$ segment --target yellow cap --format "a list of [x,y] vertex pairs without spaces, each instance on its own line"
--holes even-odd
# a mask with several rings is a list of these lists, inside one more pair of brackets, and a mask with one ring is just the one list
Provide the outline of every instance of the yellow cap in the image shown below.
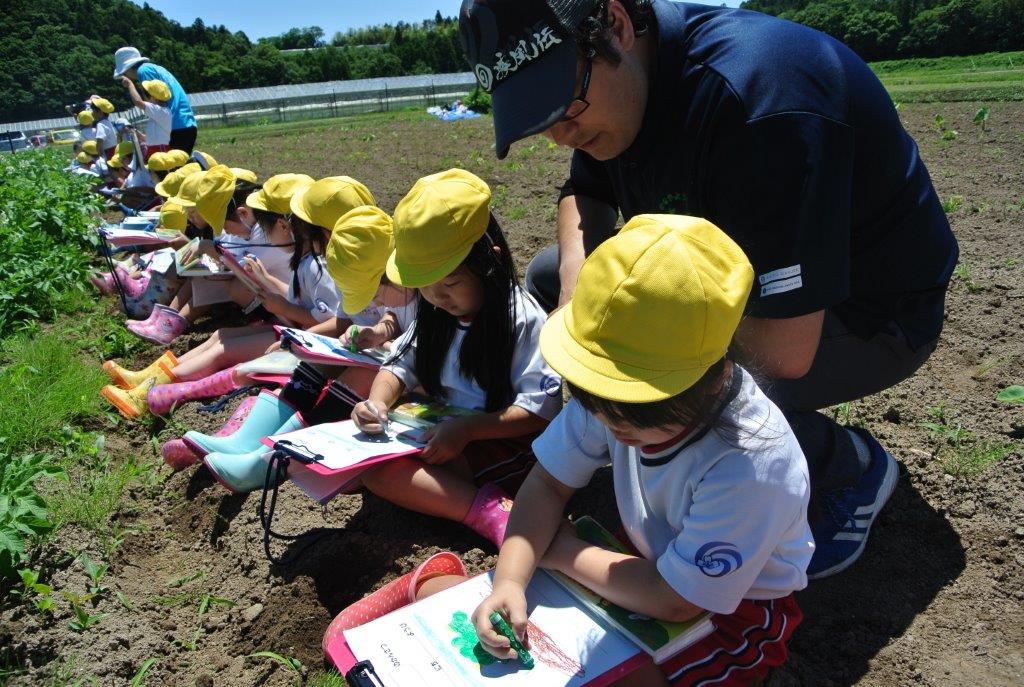
[[89,110],[83,110],[77,114],[77,120],[80,125],[87,126],[94,124],[94,118],[92,112]]
[[360,182],[347,176],[336,176],[323,178],[295,192],[290,203],[291,212],[308,223],[329,230],[333,228],[342,215],[357,207],[376,204],[371,192]]
[[130,141],[122,141],[116,144],[116,150],[115,154],[121,157],[123,157],[134,154],[134,144]]
[[254,192],[247,197],[245,204],[251,208],[270,212],[280,215],[286,215],[291,214],[290,200],[299,189],[304,188],[314,183],[314,178],[304,174],[291,174],[287,173],[273,176],[267,179],[260,190]]
[[170,100],[172,96],[171,92],[167,84],[161,80],[155,79],[153,80],[145,80],[141,82],[142,88],[154,99],[162,102]]
[[88,164],[92,162],[92,157],[84,151],[80,151],[76,156],[77,161],[82,164]]
[[199,192],[199,184],[203,176],[207,172],[200,170],[183,177],[175,196],[171,197],[169,201],[185,208],[194,207],[198,198]]
[[230,170],[233,173],[237,180],[241,180],[256,184],[257,182],[257,176],[255,172],[243,168],[231,167]]
[[359,312],[369,305],[379,287],[386,263],[394,245],[393,221],[385,212],[375,206],[365,205],[351,210],[341,217],[335,225],[326,249],[326,263],[328,272],[341,292],[344,313],[351,315]]
[[115,169],[119,169],[123,167],[123,164],[119,156],[115,153],[107,162],[108,166]]
[[113,113],[115,109],[113,104],[108,99],[97,96],[91,99],[91,104],[96,108],[107,114]]
[[217,165],[218,163],[211,154],[197,150],[193,150],[192,156],[194,160],[197,156],[203,158],[206,163],[207,169]]
[[99,153],[97,141],[92,139],[86,141],[82,143],[81,148],[82,151],[90,155],[95,156]]
[[726,353],[743,312],[752,285],[753,270],[745,254],[735,242],[714,225],[704,219],[671,215],[639,215],[630,220],[616,236],[602,243],[584,263],[570,304],[553,314],[541,331],[540,344],[543,357],[563,378],[586,391],[610,400],[633,403],[653,402],[672,397],[688,389]]
[[147,162],[147,168],[151,171],[170,171],[181,167],[187,163],[189,159],[189,155],[185,151],[179,150],[171,150],[169,151],[159,151],[151,155]]
[[223,165],[217,165],[202,173],[198,183],[195,206],[197,210],[210,226],[215,235],[219,235],[223,229],[229,204],[235,191],[236,177],[230,169]]
[[197,163],[191,162],[182,167],[167,174],[163,180],[156,184],[155,189],[157,193],[165,198],[169,198],[175,195],[181,186],[184,179],[194,173],[202,171],[200,166]]
[[485,232],[490,220],[490,190],[485,182],[469,172],[457,168],[420,178],[398,204],[394,214],[395,240],[396,247],[386,266],[389,280],[407,287],[423,287],[439,281],[457,268],[469,253],[473,245]]
[[179,231],[184,231],[187,227],[187,214],[184,208],[177,204],[172,202],[165,202],[160,208],[160,226],[169,229]]

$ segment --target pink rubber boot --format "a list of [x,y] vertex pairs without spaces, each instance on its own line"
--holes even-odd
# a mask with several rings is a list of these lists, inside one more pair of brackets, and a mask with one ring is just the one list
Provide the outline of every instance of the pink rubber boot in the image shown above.
[[466,570],[458,556],[450,552],[441,552],[430,557],[414,570],[392,581],[360,600],[355,602],[340,612],[331,622],[324,635],[322,644],[325,654],[332,659],[332,646],[344,630],[361,625],[414,602],[416,593],[423,582],[433,578],[449,575],[466,576]]
[[150,275],[148,271],[139,278],[135,279],[131,278],[127,270],[118,264],[115,268],[115,272],[127,296],[137,298],[143,294],[148,286],[150,279]]
[[513,501],[500,487],[493,483],[487,483],[480,488],[472,505],[462,522],[474,531],[489,540],[500,548],[503,541]]
[[[180,470],[192,465],[201,460],[202,456],[187,445],[181,438],[165,442],[161,447],[161,453],[166,463],[175,470]],[[243,401],[223,426],[213,436],[230,436],[242,425],[256,401],[256,396],[250,396]]]
[[168,414],[174,406],[190,400],[218,397],[239,387],[232,377],[234,366],[198,380],[159,385],[152,388],[147,395],[147,400],[150,410],[153,414],[162,416]]
[[89,276],[90,282],[99,290],[102,295],[111,295],[115,290],[114,278],[111,273],[102,272],[98,273],[95,273]]
[[135,335],[145,340],[167,347],[176,338],[187,330],[189,326],[189,322],[177,312],[166,306],[159,305],[154,307],[153,315],[150,320],[140,323],[128,322],[126,326]]

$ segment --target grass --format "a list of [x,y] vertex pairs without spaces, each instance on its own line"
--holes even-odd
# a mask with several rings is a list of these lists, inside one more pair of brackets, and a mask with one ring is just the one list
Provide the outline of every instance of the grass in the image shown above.
[[979,101],[1024,100],[1024,52],[1005,52],[970,56],[899,60],[876,62],[870,65],[896,102]]
[[978,441],[974,442],[954,444],[953,448],[946,453],[942,460],[943,470],[948,474],[959,477],[970,477],[978,475],[990,467],[1002,461],[1013,449],[1012,445],[1003,442],[993,441]]
[[9,452],[36,449],[53,441],[67,424],[102,415],[105,410],[99,392],[108,379],[98,366],[85,365],[76,349],[68,345],[67,338],[52,331],[36,337],[21,335],[7,340],[0,349],[0,355],[6,363],[0,374],[0,387],[4,394],[4,401],[0,406],[0,434]]

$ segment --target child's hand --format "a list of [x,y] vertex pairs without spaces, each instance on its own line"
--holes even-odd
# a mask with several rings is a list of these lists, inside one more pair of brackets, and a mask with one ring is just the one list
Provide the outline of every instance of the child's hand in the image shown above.
[[277,340],[266,349],[265,354],[268,354],[281,349],[282,348],[282,344],[280,340]]
[[482,602],[473,613],[472,617],[481,646],[489,653],[500,659],[509,659],[517,657],[515,651],[511,649],[509,640],[494,629],[489,619],[490,614],[495,611],[504,616],[525,648],[530,649],[529,638],[526,633],[527,625],[527,605],[524,588],[515,582],[499,582],[494,587],[491,595]]
[[167,244],[171,247],[177,250],[181,248],[189,242],[189,238],[179,232],[178,232],[176,236],[172,238],[168,239]]
[[356,350],[363,350],[377,347],[385,341],[386,334],[382,334],[375,325],[374,327],[349,327],[340,338],[342,345],[347,348],[351,346],[352,339],[351,335],[354,328],[358,331],[355,337],[355,344]]
[[241,261],[243,268],[248,273],[255,279],[262,284],[268,283],[269,274],[260,260],[256,257],[250,254],[246,254]]
[[460,456],[469,440],[464,423],[467,418],[454,418],[444,421],[424,433],[420,440],[427,443],[419,457],[425,462],[432,465],[443,464]]
[[386,409],[382,414],[380,408],[372,401],[362,401],[354,406],[351,418],[359,429],[368,434],[380,434],[384,432],[384,424],[387,418]]
[[121,80],[122,85],[126,88],[128,88],[132,85],[132,81],[127,77],[122,75]]

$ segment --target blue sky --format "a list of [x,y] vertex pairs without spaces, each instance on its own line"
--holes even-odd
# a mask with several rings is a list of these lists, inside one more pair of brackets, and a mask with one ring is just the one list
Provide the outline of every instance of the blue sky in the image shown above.
[[[320,26],[329,40],[334,32],[371,25],[401,21],[416,22],[433,17],[438,9],[444,16],[456,16],[462,0],[346,0],[342,1],[304,0],[249,0],[243,3],[203,0],[148,0],[148,4],[168,17],[184,25],[191,25],[198,16],[207,25],[226,25],[231,31],[243,30],[251,40],[279,34],[293,27]],[[738,6],[740,0],[728,0],[724,3],[732,7]],[[722,5],[721,1],[702,4]],[[139,5],[143,4],[143,0],[135,0]]]

